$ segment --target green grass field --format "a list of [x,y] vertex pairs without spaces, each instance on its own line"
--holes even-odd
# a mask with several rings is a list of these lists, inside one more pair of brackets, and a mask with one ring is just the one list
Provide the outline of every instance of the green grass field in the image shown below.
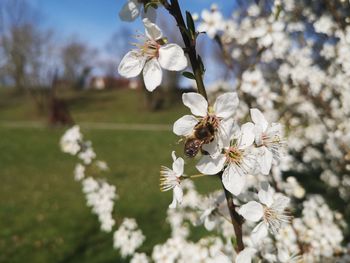
[[[3,126],[0,130],[0,262],[123,262],[118,256],[118,252],[112,249],[112,235],[100,232],[97,219],[86,206],[80,186],[73,178],[73,170],[76,162],[75,158],[62,153],[59,148],[59,138],[64,133],[64,128],[13,128]],[[178,138],[169,131],[131,131],[82,129],[85,138],[91,140],[99,159],[107,161],[111,170],[107,178],[109,182],[116,185],[119,199],[116,203],[114,213],[118,225],[124,217],[135,217],[141,228],[147,238],[141,250],[150,253],[154,245],[166,240],[169,233],[169,227],[165,221],[165,215],[167,207],[171,201],[171,193],[160,193],[159,188],[159,165],[171,165],[170,151],[174,149],[181,153],[181,146],[177,144]],[[71,93],[70,107],[73,117],[77,123],[82,122],[140,123],[170,124],[187,111],[179,105],[171,107],[164,111],[151,113],[143,108],[142,94],[134,91],[119,91]],[[31,101],[22,96],[15,95],[7,91],[0,91],[0,121],[42,121],[46,119],[37,113]],[[198,179],[198,185],[200,192],[220,186],[209,180]]]

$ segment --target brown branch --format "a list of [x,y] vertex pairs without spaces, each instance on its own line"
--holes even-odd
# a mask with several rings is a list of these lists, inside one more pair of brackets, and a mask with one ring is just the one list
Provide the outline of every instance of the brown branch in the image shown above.
[[235,249],[237,253],[238,253],[244,249],[243,236],[242,226],[244,221],[242,217],[238,214],[235,208],[235,203],[234,205],[232,194],[228,191],[226,190],[224,186],[223,187],[227,203],[235,234],[236,238],[236,245]]
[[[201,62],[196,50],[196,35],[190,38],[189,29],[186,25],[179,5],[178,0],[170,0],[170,5],[167,0],[162,0],[161,2],[163,5],[174,18],[176,21],[185,45],[185,49],[188,54],[193,71],[194,76],[197,84],[198,92],[207,99],[207,95],[204,84],[203,79],[203,72],[201,68]],[[228,208],[236,237],[236,244],[235,249],[238,253],[244,249],[242,226],[244,221],[242,217],[236,212],[235,207],[231,193],[226,190],[224,186],[223,187],[228,207]],[[218,173],[220,179],[221,181],[222,173]]]
[[162,1],[163,5],[174,18],[176,21],[185,45],[185,49],[188,54],[190,62],[192,67],[196,82],[198,91],[201,95],[207,99],[207,95],[204,84],[203,79],[203,73],[200,66],[200,60],[196,50],[196,36],[193,40],[189,37],[186,31],[188,29],[186,25],[179,5],[178,0],[170,0],[171,4],[166,1]]

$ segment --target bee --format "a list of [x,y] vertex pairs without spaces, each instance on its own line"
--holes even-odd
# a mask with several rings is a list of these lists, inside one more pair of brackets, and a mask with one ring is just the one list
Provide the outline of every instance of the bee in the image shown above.
[[195,157],[201,149],[201,148],[203,144],[207,144],[213,141],[215,135],[216,129],[212,122],[206,120],[201,122],[200,122],[194,127],[194,131],[192,135],[187,138],[185,142],[184,151],[185,155],[191,158]]

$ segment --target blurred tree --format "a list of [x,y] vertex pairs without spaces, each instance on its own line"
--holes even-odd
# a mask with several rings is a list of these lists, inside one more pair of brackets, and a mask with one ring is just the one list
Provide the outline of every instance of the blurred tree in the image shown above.
[[21,0],[5,1],[1,1],[0,20],[0,52],[2,55],[2,59],[0,62],[0,72],[2,79],[7,78],[18,90],[22,90],[26,87],[35,86],[40,86],[44,82],[48,83],[47,75],[48,63],[52,63],[53,47],[53,43],[52,39],[53,35],[52,31],[48,30],[44,30],[40,28],[40,17],[36,10],[29,6],[27,2]]
[[64,46],[61,51],[62,55],[62,60],[64,71],[64,79],[68,81],[73,83],[76,88],[80,89],[84,87],[85,81],[91,70],[91,66],[90,63],[93,59],[96,54],[96,50],[92,49],[84,43],[77,40],[73,40]]

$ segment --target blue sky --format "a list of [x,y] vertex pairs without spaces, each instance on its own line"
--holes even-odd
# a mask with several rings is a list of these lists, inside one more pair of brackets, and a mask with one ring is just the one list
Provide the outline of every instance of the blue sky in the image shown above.
[[[91,46],[99,48],[104,48],[106,44],[111,37],[113,33],[119,30],[123,27],[129,27],[133,31],[137,29],[143,30],[140,23],[127,23],[119,20],[118,13],[122,6],[126,0],[27,0],[37,8],[43,16],[43,21],[46,26],[54,29],[58,37],[64,39],[71,36],[76,35],[80,40],[88,42]],[[205,8],[209,8],[213,0],[179,0],[180,4],[184,10],[188,10],[192,12],[199,12]],[[235,1],[217,0],[216,2],[221,10],[228,12],[224,15],[229,15],[233,9]]]

